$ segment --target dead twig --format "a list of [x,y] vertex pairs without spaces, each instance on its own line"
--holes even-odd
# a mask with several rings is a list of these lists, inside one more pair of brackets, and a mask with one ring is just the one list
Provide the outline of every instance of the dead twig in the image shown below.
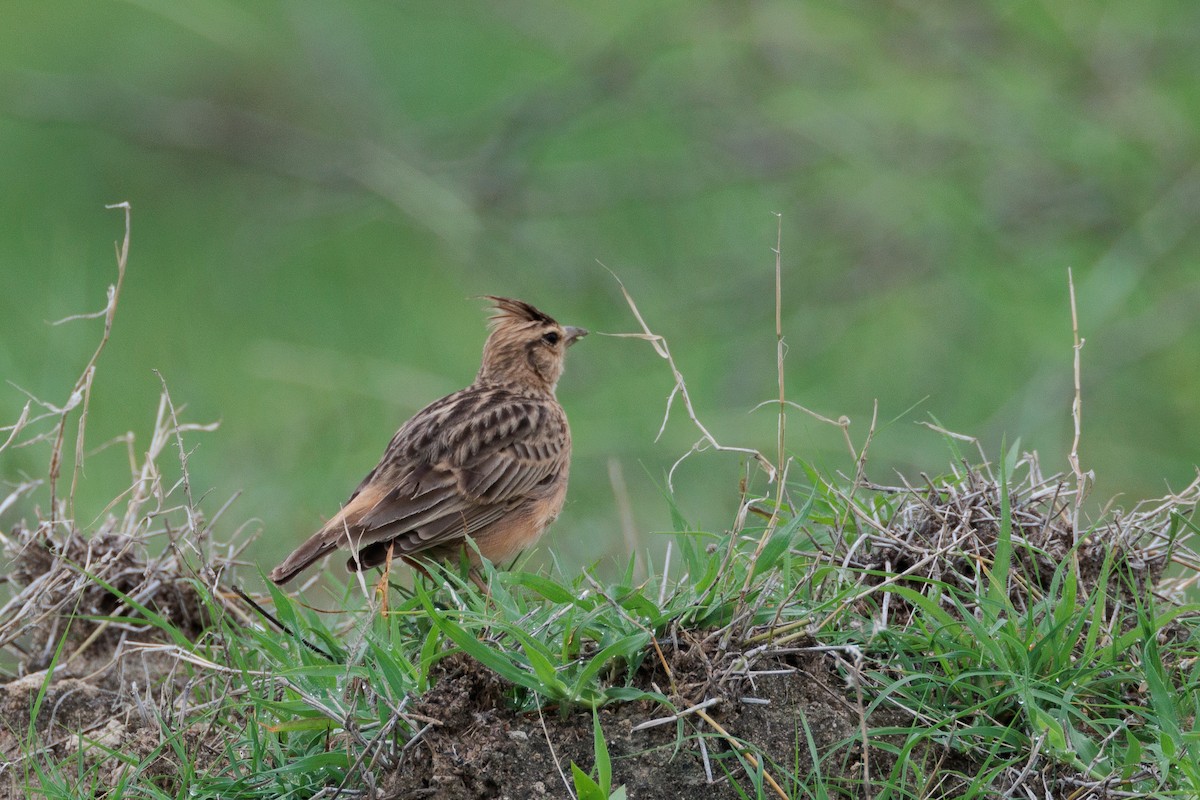
[[600,334],[616,338],[634,338],[650,342],[656,353],[667,362],[674,378],[674,385],[668,396],[663,420],[655,440],[660,439],[669,420],[671,409],[676,396],[682,400],[688,417],[701,433],[701,438],[673,464],[668,473],[667,480],[668,488],[673,491],[673,474],[678,467],[687,457],[710,448],[721,452],[736,452],[751,456],[767,472],[768,482],[773,482],[777,476],[776,467],[758,449],[721,445],[699,419],[694,407],[683,376],[674,361],[665,338],[653,332],[645,321],[635,303],[618,276],[605,265],[601,264],[616,280],[627,303],[642,329],[642,333]]

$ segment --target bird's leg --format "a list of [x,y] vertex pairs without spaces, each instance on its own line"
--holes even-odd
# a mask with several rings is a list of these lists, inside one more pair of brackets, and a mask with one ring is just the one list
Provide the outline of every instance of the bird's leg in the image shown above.
[[484,582],[477,568],[473,566],[468,569],[468,576],[486,598],[490,601],[490,586]]
[[380,578],[375,587],[375,592],[380,601],[380,614],[386,617],[389,592],[389,580],[393,557],[393,550],[389,546]]
[[421,576],[430,581],[431,584],[434,583],[434,578],[430,573],[420,562],[413,558],[409,557],[402,557],[403,561]]

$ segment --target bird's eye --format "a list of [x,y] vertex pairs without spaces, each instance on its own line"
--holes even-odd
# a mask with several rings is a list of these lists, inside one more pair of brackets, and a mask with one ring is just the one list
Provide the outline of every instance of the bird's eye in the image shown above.
[[542,339],[546,344],[554,345],[558,343],[560,337],[558,333],[554,331],[550,331],[543,335]]

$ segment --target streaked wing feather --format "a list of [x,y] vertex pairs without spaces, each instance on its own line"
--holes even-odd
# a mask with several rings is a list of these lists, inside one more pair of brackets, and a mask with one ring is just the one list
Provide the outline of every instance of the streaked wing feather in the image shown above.
[[[359,487],[356,494],[381,483],[395,484],[355,521],[355,539],[359,547],[394,539],[399,553],[411,554],[463,539],[497,520],[563,469],[570,437],[561,410],[542,399],[524,397],[499,389],[481,390],[473,387],[429,406],[398,431],[380,464]],[[389,474],[399,462],[409,468],[403,475]]]

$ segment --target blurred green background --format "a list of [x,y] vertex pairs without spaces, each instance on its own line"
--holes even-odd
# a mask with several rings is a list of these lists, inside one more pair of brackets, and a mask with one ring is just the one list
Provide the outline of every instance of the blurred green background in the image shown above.
[[[611,333],[636,330],[606,263],[623,278],[653,328],[668,338],[704,422],[723,443],[773,449],[775,414],[752,407],[776,395],[772,251],[781,213],[789,398],[829,416],[849,415],[860,444],[877,398],[880,421],[868,473],[880,483],[945,471],[949,455],[941,438],[915,423],[933,417],[998,452],[1002,436],[1039,450],[1047,473],[1064,469],[1071,438],[1072,354],[1066,268],[1075,269],[1083,336],[1084,467],[1097,471],[1096,503],[1121,492],[1124,505],[1180,487],[1194,476],[1200,400],[1200,130],[1200,4],[1184,0],[1037,2],[488,3],[464,7],[438,2],[103,2],[7,3],[0,35],[0,379],[60,404],[100,335],[98,321],[51,327],[44,321],[102,307],[123,220],[104,203],[133,204],[132,256],[114,336],[100,364],[87,437],[92,447],[131,429],[144,450],[162,373],[189,421],[221,421],[219,433],[190,436],[192,483],[210,513],[240,490],[230,521],[257,519],[265,538],[251,554],[269,566],[333,511],[376,460],[396,426],[421,406],[471,380],[484,334],[483,292],[524,297],[565,322]],[[662,441],[654,442],[672,377],[645,342],[592,336],[573,351],[559,395],[573,422],[576,452],[569,505],[546,542],[567,568],[625,552],[609,466],[623,473],[643,546],[670,523],[660,489],[666,470],[698,436],[677,407]],[[742,467],[734,454],[702,453],[675,475],[681,509],[707,529],[731,524]],[[792,452],[828,471],[852,469],[839,432],[795,412],[788,419]],[[121,447],[91,457],[79,515],[87,523],[130,479]],[[44,445],[0,454],[0,473],[8,483],[45,473]],[[0,416],[14,420],[26,397],[5,383]]]

